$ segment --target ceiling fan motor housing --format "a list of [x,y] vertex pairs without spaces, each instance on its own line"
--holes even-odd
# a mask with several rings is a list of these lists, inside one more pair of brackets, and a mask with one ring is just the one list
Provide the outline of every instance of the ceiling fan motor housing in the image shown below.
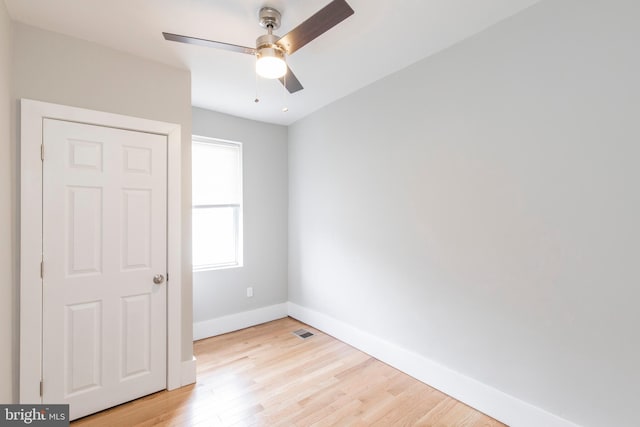
[[259,59],[262,56],[269,56],[276,57],[280,58],[284,60],[285,51],[280,46],[276,44],[279,38],[278,36],[270,34],[264,34],[266,35],[259,36],[256,40],[256,53]]
[[276,44],[279,39],[279,37],[272,34],[272,31],[280,27],[281,19],[281,15],[279,11],[270,7],[262,7],[258,13],[260,26],[268,30],[268,34],[259,36],[256,40],[256,53],[258,60],[262,57],[271,57],[278,58],[284,61],[285,52],[283,48]]

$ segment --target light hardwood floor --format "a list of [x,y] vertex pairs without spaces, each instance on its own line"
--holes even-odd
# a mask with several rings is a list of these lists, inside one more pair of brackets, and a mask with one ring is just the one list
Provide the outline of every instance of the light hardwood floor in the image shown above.
[[[195,353],[197,357],[197,384],[169,392],[160,392],[73,422],[72,426],[290,426],[385,426],[496,427],[504,425],[481,413],[334,338],[290,318],[286,318],[243,330],[195,342]],[[316,335],[305,340],[299,338],[291,332],[304,327]]]

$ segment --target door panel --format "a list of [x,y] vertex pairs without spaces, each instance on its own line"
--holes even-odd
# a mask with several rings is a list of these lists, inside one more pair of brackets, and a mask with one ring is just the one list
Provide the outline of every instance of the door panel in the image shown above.
[[70,304],[65,307],[65,325],[64,356],[66,361],[65,372],[65,395],[69,397],[76,394],[84,393],[99,387],[102,382],[101,376],[102,356],[101,346],[102,342],[102,305],[100,301],[86,303]]
[[151,238],[152,213],[151,200],[151,190],[143,190],[125,189],[123,192],[123,205],[122,220],[123,224],[122,233],[122,242],[123,246],[121,252],[123,256],[122,270],[146,269],[150,268]]
[[146,374],[150,372],[151,351],[150,338],[151,340],[150,332],[152,328],[151,319],[151,307],[149,294],[130,296],[121,298],[122,304],[122,354],[121,379],[127,379],[134,376],[138,376]]
[[67,234],[66,238],[68,243],[66,247],[67,251],[68,276],[101,274],[102,260],[102,249],[103,245],[102,238],[102,214],[103,210],[102,203],[103,197],[102,188],[94,187],[86,187],[68,186],[66,198],[68,201]]
[[45,159],[43,163],[43,255],[44,264],[43,295],[43,403],[69,403],[72,419],[166,388],[166,284],[153,284],[155,274],[165,275],[167,270],[166,202],[167,146],[166,136],[46,119],[43,124]]

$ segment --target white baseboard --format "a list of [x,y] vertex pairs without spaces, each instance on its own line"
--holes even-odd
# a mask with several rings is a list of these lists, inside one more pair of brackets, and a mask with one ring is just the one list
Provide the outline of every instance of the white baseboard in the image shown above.
[[242,329],[282,318],[287,317],[287,304],[283,303],[229,315],[194,323],[193,328],[193,336],[194,341]]
[[368,354],[490,416],[513,427],[579,427],[573,423],[464,375],[411,351],[356,328],[348,324],[324,314],[290,302],[286,305],[288,315],[330,335]]
[[193,355],[192,360],[188,361],[183,361],[181,365],[181,386],[192,384],[196,382],[196,357]]

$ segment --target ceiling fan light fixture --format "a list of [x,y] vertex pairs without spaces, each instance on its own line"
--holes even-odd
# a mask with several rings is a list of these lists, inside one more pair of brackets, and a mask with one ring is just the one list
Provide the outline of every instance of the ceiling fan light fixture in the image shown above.
[[257,51],[256,71],[260,76],[269,79],[275,79],[283,77],[287,71],[287,65],[285,61],[283,52],[275,48],[262,48]]
[[260,36],[256,41],[256,72],[261,76],[268,79],[275,79],[283,77],[287,71],[287,67],[284,50],[276,44],[278,37],[274,35],[270,33]]

